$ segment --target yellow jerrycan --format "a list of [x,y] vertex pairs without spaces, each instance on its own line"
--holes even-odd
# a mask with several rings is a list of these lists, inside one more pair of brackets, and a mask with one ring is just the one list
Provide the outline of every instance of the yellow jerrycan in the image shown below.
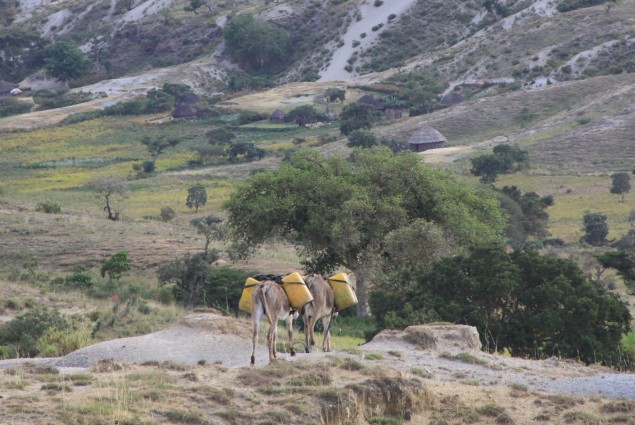
[[296,272],[294,272],[281,279],[283,283],[283,287],[289,299],[292,309],[299,309],[313,300],[313,296],[311,294],[309,289],[300,274]]
[[358,300],[356,295],[348,279],[348,275],[345,273],[340,273],[328,278],[329,283],[333,289],[334,293],[334,299],[336,310],[340,311],[344,309],[357,304]]
[[239,302],[239,308],[240,310],[251,314],[252,310],[252,295],[254,291],[256,286],[260,283],[259,281],[250,277],[246,279],[245,283]]

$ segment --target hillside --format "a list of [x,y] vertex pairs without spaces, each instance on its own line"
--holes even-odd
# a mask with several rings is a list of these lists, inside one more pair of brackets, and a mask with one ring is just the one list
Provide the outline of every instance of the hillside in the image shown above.
[[[276,167],[296,150],[314,148],[326,155],[349,155],[348,138],[340,133],[340,121],[310,123],[270,122],[271,113],[311,105],[321,112],[325,105],[315,98],[330,89],[343,90],[345,98],[326,105],[334,116],[367,94],[402,109],[402,118],[380,120],[370,130],[380,140],[406,142],[424,121],[446,136],[446,146],[420,153],[422,161],[473,187],[480,184],[470,173],[471,159],[502,143],[528,150],[530,167],[518,173],[498,176],[495,187],[512,186],[552,198],[546,237],[562,244],[543,248],[545,254],[574,260],[607,290],[623,299],[635,316],[635,295],[613,270],[599,268],[593,257],[606,248],[580,244],[584,212],[597,212],[607,216],[609,244],[632,230],[635,196],[628,192],[623,203],[610,190],[612,173],[633,171],[635,120],[635,1],[535,0],[282,0],[278,1],[142,0],[0,0],[0,79],[24,90],[19,96],[0,94],[0,324],[41,304],[83,320],[91,341],[122,357],[88,371],[86,362],[61,365],[62,375],[46,367],[66,358],[46,359],[0,371],[0,414],[15,423],[271,424],[288,423],[406,423],[403,408],[395,415],[387,386],[415,404],[411,423],[448,424],[471,423],[635,423],[633,402],[607,388],[633,389],[633,375],[556,359],[529,361],[475,351],[468,356],[425,350],[389,336],[358,348],[329,354],[315,353],[273,365],[247,368],[240,347],[248,346],[249,330],[246,320],[228,320],[228,329],[201,330],[192,325],[171,290],[159,283],[156,270],[169,261],[202,252],[206,240],[190,223],[212,214],[224,218],[223,204],[240,182],[261,171]],[[232,54],[224,39],[228,24],[245,12],[288,35],[288,51],[269,69],[259,69],[243,55]],[[252,273],[282,274],[303,268],[295,247],[273,240],[247,260],[232,262],[225,251],[214,265]],[[79,47],[91,65],[88,73],[64,83],[46,74],[44,58],[49,48],[61,40]],[[191,119],[172,119],[173,103],[159,111],[142,109],[154,91],[184,84],[195,92],[204,115]],[[90,188],[89,182],[114,176],[125,182],[127,193],[109,199],[120,220],[107,220],[103,195]],[[99,270],[104,261],[119,251],[127,251],[133,269],[114,285]],[[130,347],[152,354],[163,349],[143,345],[143,341],[160,341],[180,355],[157,358],[142,366],[119,344],[129,337]],[[232,132],[232,143],[253,150],[229,157],[227,147],[209,142],[219,128]],[[189,189],[199,182],[207,191],[206,203],[196,211],[185,204]],[[91,285],[70,289],[66,280],[83,273],[93,277]],[[178,141],[154,156],[143,141]],[[226,333],[239,333],[243,341],[221,342]],[[86,360],[83,349],[65,359]],[[210,248],[226,250],[224,242],[212,241]],[[59,211],[46,213],[44,205],[59,206]],[[630,348],[635,344],[635,332],[629,333]],[[221,306],[230,310],[227,292]],[[388,406],[379,413],[370,406]]]

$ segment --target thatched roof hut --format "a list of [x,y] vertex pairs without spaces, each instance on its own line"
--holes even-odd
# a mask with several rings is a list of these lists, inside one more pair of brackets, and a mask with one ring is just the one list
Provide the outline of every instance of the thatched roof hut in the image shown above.
[[190,91],[188,91],[181,95],[177,100],[176,104],[179,105],[183,104],[188,105],[194,105],[200,102],[200,98],[194,92]]
[[386,109],[386,105],[380,101],[374,98],[374,96],[369,94],[367,94],[363,96],[357,101],[357,103],[364,104],[368,105],[378,110],[382,110]]
[[270,121],[276,123],[283,123],[285,119],[285,114],[282,110],[278,109],[277,109],[271,114],[270,119]]
[[415,131],[408,141],[411,150],[417,152],[422,152],[431,149],[442,147],[447,140],[445,138],[440,132],[425,123],[422,123],[417,131]]
[[197,118],[197,110],[192,106],[185,103],[180,104],[174,109],[171,114],[172,118],[193,119]]

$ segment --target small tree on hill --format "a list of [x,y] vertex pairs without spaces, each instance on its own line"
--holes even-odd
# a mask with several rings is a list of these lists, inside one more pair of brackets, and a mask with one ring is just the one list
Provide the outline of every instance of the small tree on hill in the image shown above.
[[357,103],[353,103],[345,106],[340,116],[340,123],[341,121],[340,130],[341,134],[348,135],[355,130],[364,129],[370,129],[379,118],[378,113],[369,105]]
[[623,172],[619,173],[615,173],[611,175],[612,185],[610,189],[610,193],[615,194],[621,195],[621,202],[624,202],[624,195],[631,191],[630,174]]
[[111,205],[111,198],[115,196],[123,198],[127,198],[128,194],[126,181],[116,176],[105,176],[103,177],[97,177],[86,183],[85,187],[90,190],[94,191],[98,195],[104,197],[105,203],[103,210],[107,212],[108,219],[115,221],[120,220],[120,212],[114,211]]
[[202,235],[205,239],[204,253],[207,255],[211,241],[224,239],[226,234],[225,226],[223,226],[222,219],[214,215],[210,215],[206,217],[193,219],[190,223],[197,231],[198,234]]
[[161,284],[166,284],[171,283],[184,290],[186,294],[185,305],[186,309],[193,309],[196,299],[204,287],[213,270],[211,264],[219,258],[202,252],[194,255],[186,254],[185,256],[165,264],[158,268],[157,273],[158,279]]
[[288,62],[291,52],[291,46],[290,35],[283,29],[272,25],[250,14],[241,14],[233,17],[225,27],[224,32],[225,45],[228,53],[242,65],[254,71],[263,72],[273,72]]
[[236,135],[225,127],[221,127],[209,131],[205,134],[207,135],[209,145],[217,146],[228,145],[235,139]]
[[102,264],[100,271],[101,276],[104,277],[107,273],[109,280],[110,284],[112,284],[113,280],[118,280],[124,272],[131,270],[130,264],[128,258],[128,254],[125,250],[112,255],[111,257]]
[[293,109],[286,115],[285,119],[286,121],[295,123],[300,126],[304,126],[309,123],[316,122],[318,119],[319,114],[312,105],[303,105]]
[[56,43],[47,50],[44,61],[46,69],[49,75],[60,80],[65,82],[69,80],[81,77],[90,69],[91,63],[86,58],[84,53],[73,43],[60,41]]
[[520,147],[504,144],[498,144],[493,149],[493,153],[479,156],[471,159],[472,165],[471,173],[476,176],[481,176],[480,181],[484,183],[491,183],[495,182],[499,174],[504,174],[516,172],[521,170],[527,166],[529,159],[528,152],[519,148]]
[[603,246],[606,242],[606,237],[609,232],[606,215],[599,213],[594,213],[586,212],[583,218],[584,232],[586,233],[581,237],[581,242],[584,242],[594,246]]
[[197,183],[188,189],[188,194],[186,200],[186,206],[189,208],[195,208],[195,212],[197,212],[199,207],[204,206],[207,202],[207,193],[204,186],[200,183]]

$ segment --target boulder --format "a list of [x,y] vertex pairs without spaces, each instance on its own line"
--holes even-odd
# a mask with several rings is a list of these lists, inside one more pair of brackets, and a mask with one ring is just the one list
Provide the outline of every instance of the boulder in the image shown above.
[[373,343],[387,342],[385,343],[404,342],[415,345],[420,349],[451,352],[480,351],[482,346],[476,328],[472,326],[462,325],[436,324],[434,325],[420,325],[410,326],[403,330],[386,330],[381,332],[373,338]]

